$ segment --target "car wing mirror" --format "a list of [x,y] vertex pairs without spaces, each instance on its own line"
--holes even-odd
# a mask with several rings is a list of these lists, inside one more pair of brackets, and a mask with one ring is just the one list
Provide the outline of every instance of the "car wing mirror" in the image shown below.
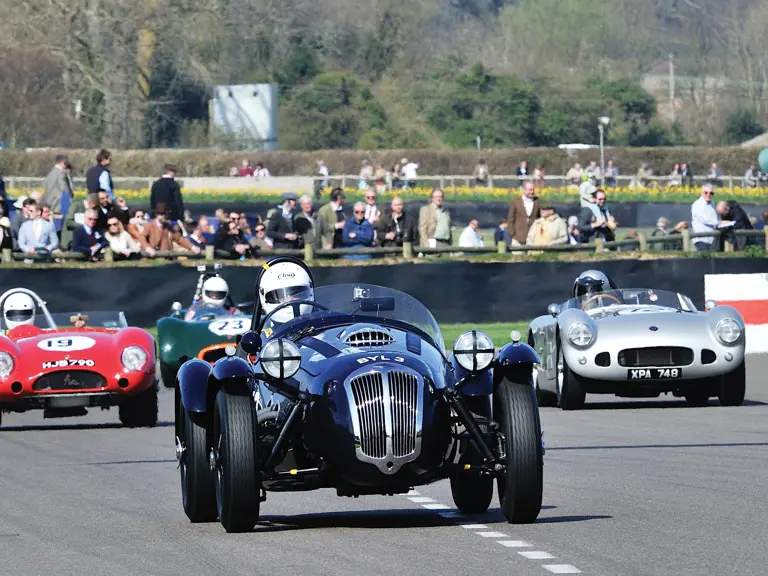
[[717,306],[716,302],[714,300],[710,299],[705,302],[705,310],[709,311],[713,309]]
[[248,331],[242,335],[239,344],[241,347],[247,354],[255,356],[259,354],[262,346],[261,337],[256,331]]
[[553,303],[548,306],[547,311],[551,316],[555,317],[559,315],[561,311],[561,309],[560,305],[556,303]]

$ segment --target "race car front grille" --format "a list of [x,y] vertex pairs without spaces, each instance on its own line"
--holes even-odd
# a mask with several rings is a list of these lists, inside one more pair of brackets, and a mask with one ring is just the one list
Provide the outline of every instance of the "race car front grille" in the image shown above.
[[[418,430],[418,408],[419,386],[418,377],[405,371],[391,371],[383,374],[379,372],[372,372],[355,377],[350,383],[359,424],[360,448],[364,455],[373,458],[401,458],[413,453],[416,449]],[[391,449],[387,450],[387,435],[391,436]]]
[[376,347],[391,345],[395,340],[391,335],[382,330],[378,330],[365,328],[354,332],[345,338],[345,343],[354,347]]
[[91,371],[59,371],[44,375],[36,381],[32,387],[34,391],[53,391],[76,390],[99,389],[107,386],[107,381],[102,375]]
[[693,361],[694,357],[693,349],[681,347],[649,347],[647,348],[640,348],[626,349],[619,352],[618,361],[621,366],[634,368],[637,367],[663,367],[668,366],[677,367],[690,365]]
[[359,376],[352,381],[351,385],[360,426],[360,439],[362,452],[368,456],[375,458],[383,458],[386,453],[386,432],[383,377],[381,373],[375,372]]

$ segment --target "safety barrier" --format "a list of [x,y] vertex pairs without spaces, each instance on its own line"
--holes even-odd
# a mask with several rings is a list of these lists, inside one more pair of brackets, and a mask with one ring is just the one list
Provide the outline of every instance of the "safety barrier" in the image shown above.
[[708,274],[704,276],[706,300],[713,300],[718,305],[730,305],[737,309],[742,316],[746,324],[746,353],[761,353],[768,352],[768,274],[758,273],[749,274]]

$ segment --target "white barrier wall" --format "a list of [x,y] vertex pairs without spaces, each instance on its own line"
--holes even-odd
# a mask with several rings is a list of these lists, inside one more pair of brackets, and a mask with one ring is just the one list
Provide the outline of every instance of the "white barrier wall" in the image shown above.
[[742,316],[747,326],[746,333],[746,353],[761,353],[768,352],[768,274],[715,274],[705,276],[705,300],[714,300],[717,305],[730,305],[737,309]]

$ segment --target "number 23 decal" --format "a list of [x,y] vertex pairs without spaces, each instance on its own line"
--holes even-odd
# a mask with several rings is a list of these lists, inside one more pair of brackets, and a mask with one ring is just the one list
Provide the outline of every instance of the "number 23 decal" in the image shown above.
[[228,319],[224,320],[216,321],[210,324],[209,330],[215,334],[222,335],[235,334],[239,334],[247,331],[248,325],[244,319]]

